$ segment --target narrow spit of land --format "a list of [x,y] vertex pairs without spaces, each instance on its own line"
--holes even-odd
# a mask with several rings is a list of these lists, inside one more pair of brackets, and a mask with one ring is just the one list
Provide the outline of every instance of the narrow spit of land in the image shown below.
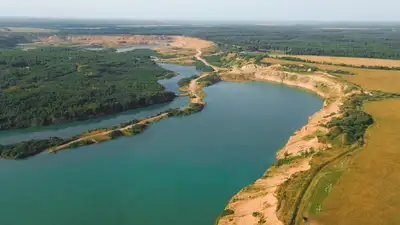
[[136,125],[141,124],[143,125],[147,123],[157,121],[163,118],[168,117],[168,113],[163,113],[163,114],[145,119],[137,123],[120,128],[111,130],[109,130],[91,135],[85,136],[69,142],[65,144],[49,149],[50,152],[56,152],[65,149],[70,148],[70,146],[76,143],[81,142],[88,140],[92,140],[95,142],[97,141],[95,141],[97,137],[106,136],[110,134],[115,131],[119,131],[123,132],[134,127]]

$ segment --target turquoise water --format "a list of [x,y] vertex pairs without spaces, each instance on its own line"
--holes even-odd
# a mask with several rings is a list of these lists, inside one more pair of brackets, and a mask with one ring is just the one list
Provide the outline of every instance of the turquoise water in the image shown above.
[[322,100],[316,96],[296,89],[270,83],[235,83],[223,82],[205,89],[207,106],[201,113],[179,118],[170,118],[157,122],[142,134],[132,137],[124,137],[110,142],[63,151],[56,154],[44,154],[21,161],[0,160],[0,213],[0,224],[11,225],[159,225],[212,225],[232,195],[262,175],[268,166],[274,161],[276,150],[283,146],[291,134],[307,122],[307,118],[322,107]]

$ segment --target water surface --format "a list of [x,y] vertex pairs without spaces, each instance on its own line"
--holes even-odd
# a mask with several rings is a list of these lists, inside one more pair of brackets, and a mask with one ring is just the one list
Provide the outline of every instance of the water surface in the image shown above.
[[223,82],[205,89],[207,105],[203,112],[185,117],[164,119],[156,123],[143,133],[133,137],[125,137],[112,141],[60,152],[56,154],[43,154],[26,160],[18,161],[0,160],[0,178],[2,182],[0,189],[0,224],[11,225],[152,225],[212,225],[232,195],[262,175],[266,168],[274,161],[276,150],[283,146],[291,134],[307,122],[307,118],[322,107],[322,101],[315,95],[277,84],[261,83],[233,83]]

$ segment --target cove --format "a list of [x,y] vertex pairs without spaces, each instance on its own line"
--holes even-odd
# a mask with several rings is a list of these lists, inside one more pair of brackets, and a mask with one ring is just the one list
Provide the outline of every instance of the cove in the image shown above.
[[[108,116],[98,118],[86,121],[80,121],[59,125],[53,125],[42,127],[35,127],[23,129],[0,131],[0,144],[5,145],[33,139],[44,139],[53,136],[64,138],[69,138],[88,130],[98,128],[105,128],[109,127],[130,121],[136,118],[152,116],[171,108],[179,108],[187,105],[188,99],[187,97],[177,97],[171,103],[159,104],[148,107],[132,110]],[[166,90],[176,92],[178,87],[177,83],[180,79],[194,75],[199,73],[194,66],[185,66],[161,63],[158,65],[168,70],[178,73],[178,75],[172,78],[158,81],[159,83],[163,85]]]
[[275,159],[276,150],[283,146],[291,134],[307,122],[308,118],[322,107],[322,100],[317,96],[297,89],[275,84],[257,82],[241,83],[222,82],[205,89],[207,106],[202,112],[185,117],[164,119],[154,124],[142,134],[132,137],[124,137],[110,142],[63,151],[56,154],[44,154],[21,161],[0,160],[0,178],[2,182],[0,200],[0,224],[15,225],[149,225],[212,225],[232,195],[262,175]]

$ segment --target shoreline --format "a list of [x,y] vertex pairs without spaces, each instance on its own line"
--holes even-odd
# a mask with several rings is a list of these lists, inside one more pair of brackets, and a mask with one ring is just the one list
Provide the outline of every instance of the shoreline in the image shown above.
[[[144,118],[133,120],[127,123],[123,123],[112,127],[99,128],[83,132],[69,139],[64,139],[56,137],[51,137],[44,139],[27,141],[5,146],[12,148],[19,143],[37,145],[41,142],[40,147],[33,149],[33,152],[27,155],[23,154],[10,157],[1,155],[0,158],[17,160],[33,156],[43,152],[55,153],[62,150],[95,144],[115,139],[124,136],[132,136],[142,132],[153,123],[167,117],[184,116],[199,112],[203,110],[206,104],[203,100],[205,94],[203,90],[204,84],[198,83],[198,80],[210,75],[212,73],[201,73],[197,78],[192,80],[189,84],[179,89],[185,92],[178,95],[183,96],[189,96],[188,104],[185,108],[181,109],[176,108],[176,109],[171,108],[159,113],[156,115]],[[201,48],[197,48],[195,57],[201,59]],[[56,138],[57,139],[56,143],[48,144],[52,138]],[[174,96],[179,96],[175,94]]]
[[[54,146],[47,149],[47,152],[53,153],[70,148],[74,148],[74,145],[78,145],[78,147],[93,144],[97,144],[106,141],[112,140],[121,136],[132,136],[136,134],[129,131],[139,125],[146,126],[140,133],[144,131],[145,128],[154,122],[156,122],[165,118],[177,116],[183,116],[188,115],[199,112],[203,110],[206,104],[203,100],[204,96],[201,94],[203,86],[196,83],[198,80],[205,77],[209,75],[209,73],[204,73],[197,78],[192,80],[187,86],[180,88],[180,90],[185,92],[180,95],[190,96],[188,104],[184,109],[170,109],[166,111],[162,112],[157,115],[145,118],[137,122],[123,127],[119,127],[115,129],[111,128],[103,128],[98,129],[100,133],[96,133],[96,129],[92,135],[82,136],[85,132],[81,134],[80,133],[81,137],[58,146]],[[192,105],[201,105],[201,107],[191,110]],[[176,110],[183,115],[174,115],[175,112],[171,111]],[[118,131],[118,135],[114,137],[112,134]],[[83,145],[79,145],[81,143]]]
[[[323,107],[317,112],[310,116],[308,122],[291,136],[283,147],[276,152],[276,160],[284,159],[288,156],[299,156],[306,154],[310,151],[323,150],[330,147],[325,144],[320,143],[316,137],[309,140],[305,140],[306,137],[320,130],[326,133],[327,131],[318,126],[323,122],[329,121],[335,115],[339,113],[339,108],[346,96],[343,91],[346,85],[335,80],[330,77],[323,74],[305,75],[301,75],[289,72],[277,71],[269,68],[253,65],[248,65],[239,69],[237,68],[220,76],[223,80],[236,82],[251,81],[256,81],[278,83],[312,92],[324,99]],[[279,218],[279,213],[278,209],[279,201],[275,193],[279,187],[291,178],[295,173],[309,170],[311,157],[301,157],[300,159],[284,165],[277,167],[273,165],[268,168],[263,176],[241,190],[232,197],[227,204],[224,211],[221,216],[217,218],[216,225],[255,225],[259,224],[278,225],[284,224]],[[331,91],[325,92],[317,88],[320,82],[326,83]],[[290,79],[295,75],[299,79]]]

